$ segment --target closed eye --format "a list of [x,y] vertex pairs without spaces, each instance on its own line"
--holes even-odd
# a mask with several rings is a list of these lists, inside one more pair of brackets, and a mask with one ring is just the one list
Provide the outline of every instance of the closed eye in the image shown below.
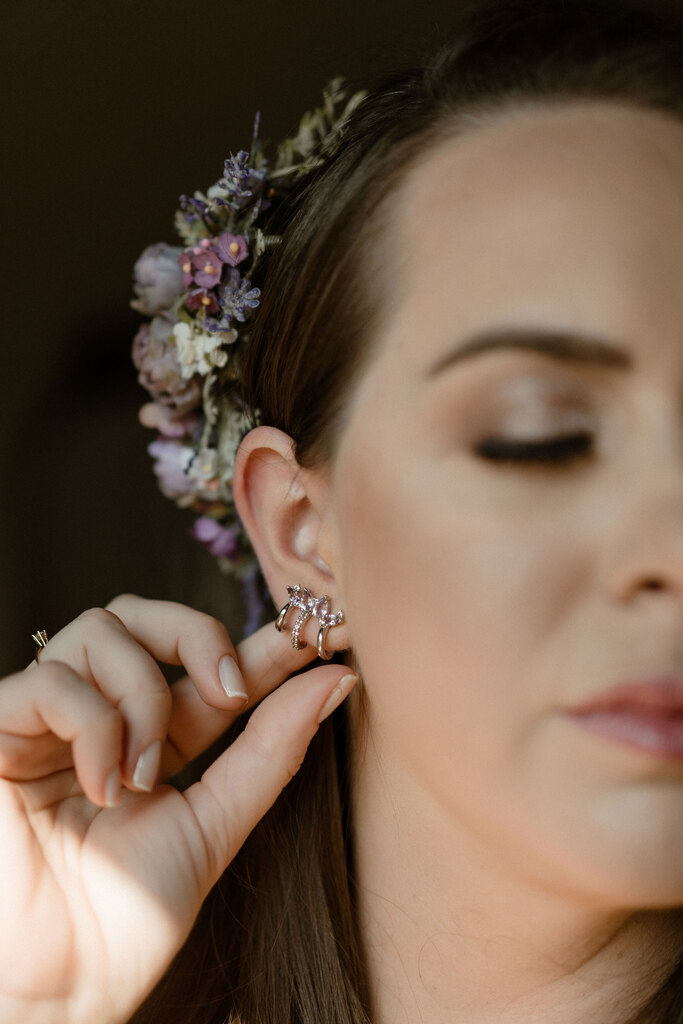
[[475,449],[477,455],[488,460],[498,462],[519,462],[549,464],[566,463],[591,453],[593,444],[593,436],[586,431],[565,436],[535,440],[513,441],[503,438],[487,438],[478,443]]

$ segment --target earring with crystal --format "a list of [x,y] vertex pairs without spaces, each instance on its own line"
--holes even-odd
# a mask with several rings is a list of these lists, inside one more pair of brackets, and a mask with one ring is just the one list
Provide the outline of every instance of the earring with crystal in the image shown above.
[[275,622],[278,631],[283,631],[287,614],[292,607],[299,609],[300,613],[296,619],[291,631],[291,642],[293,647],[298,650],[305,648],[307,644],[301,638],[302,629],[310,617],[317,617],[320,623],[318,632],[317,643],[318,654],[321,659],[328,660],[332,657],[332,653],[328,652],[325,647],[325,639],[329,629],[346,621],[342,609],[335,613],[330,612],[330,600],[328,596],[317,598],[306,588],[298,584],[294,586],[286,586],[289,599],[286,605],[281,609]]

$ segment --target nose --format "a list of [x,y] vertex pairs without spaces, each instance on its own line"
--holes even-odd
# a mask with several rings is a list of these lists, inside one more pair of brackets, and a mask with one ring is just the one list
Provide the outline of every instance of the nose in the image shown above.
[[611,593],[620,601],[633,601],[643,592],[665,592],[676,598],[681,604],[680,613],[683,617],[683,464],[666,468],[661,464],[639,480],[633,480],[614,497],[614,514],[606,543],[607,576]]

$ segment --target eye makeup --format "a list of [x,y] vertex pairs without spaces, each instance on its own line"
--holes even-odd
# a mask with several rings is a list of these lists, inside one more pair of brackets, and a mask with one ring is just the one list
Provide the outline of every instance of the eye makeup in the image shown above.
[[514,374],[489,384],[485,397],[480,406],[481,426],[486,423],[489,427],[523,441],[545,434],[557,434],[586,429],[595,425],[588,393],[575,382],[566,380],[551,374]]
[[565,465],[574,463],[593,453],[599,421],[595,382],[584,381],[579,373],[539,365],[536,358],[519,354],[486,366],[480,365],[460,371],[440,392],[433,407],[436,417],[432,422],[433,435],[442,439],[444,451],[452,447],[454,436],[460,449],[492,464]]
[[479,435],[473,450],[482,458],[501,463],[512,462],[536,463],[549,465],[572,462],[592,452],[595,418],[590,409],[586,394],[562,381],[523,376],[506,380],[486,408],[480,428],[486,436]]

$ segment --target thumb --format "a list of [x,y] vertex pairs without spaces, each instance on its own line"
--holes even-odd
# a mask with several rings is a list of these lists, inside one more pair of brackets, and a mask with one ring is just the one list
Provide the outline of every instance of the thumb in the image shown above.
[[184,794],[199,826],[207,856],[206,892],[216,883],[247,837],[300,767],[308,747],[322,720],[336,708],[352,689],[359,677],[352,673],[339,676],[339,666],[325,666],[310,670],[289,679],[263,701],[253,713],[245,729],[231,745]]

